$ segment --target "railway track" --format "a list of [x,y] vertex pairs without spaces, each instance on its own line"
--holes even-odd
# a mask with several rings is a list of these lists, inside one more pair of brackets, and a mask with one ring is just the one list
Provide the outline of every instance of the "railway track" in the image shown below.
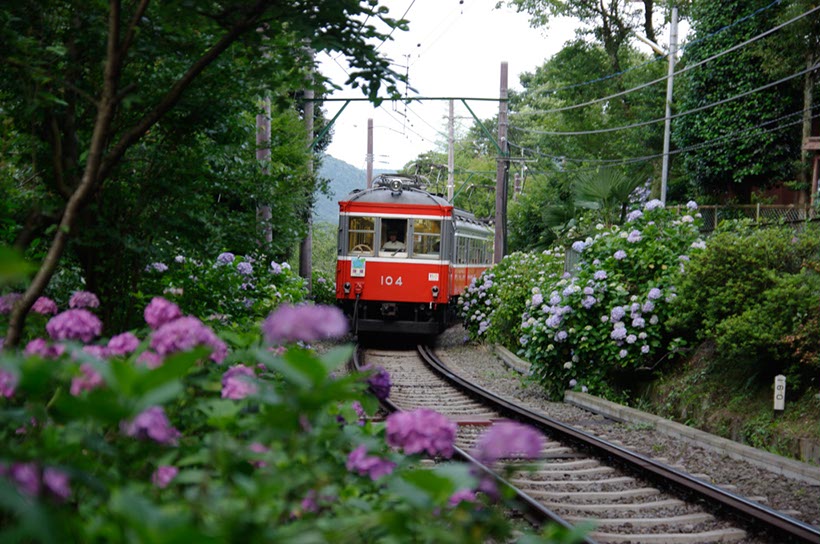
[[514,419],[541,429],[547,439],[535,471],[513,471],[513,476],[501,483],[514,488],[525,517],[538,524],[551,520],[568,526],[591,520],[597,526],[588,536],[588,542],[612,543],[677,544],[720,542],[765,543],[811,542],[820,544],[820,530],[753,501],[712,485],[676,469],[504,400],[456,375],[439,360],[430,348],[418,345],[417,351],[372,349],[360,353],[355,363],[384,367],[390,374],[393,387],[385,408],[389,410],[407,410],[426,407],[448,416],[460,425],[456,445],[459,456],[476,463],[470,454],[477,438],[487,426],[500,419]]

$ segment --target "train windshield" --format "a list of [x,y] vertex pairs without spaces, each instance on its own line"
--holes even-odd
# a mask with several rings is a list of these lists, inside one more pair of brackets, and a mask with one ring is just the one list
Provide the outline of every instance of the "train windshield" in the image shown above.
[[406,238],[407,240],[407,220],[383,219],[382,221],[381,244],[380,253],[385,256],[399,256],[406,257],[407,253]]
[[373,253],[375,234],[375,219],[372,217],[351,217],[349,225],[349,244],[348,249],[350,253],[362,255],[372,255]]
[[441,221],[430,219],[413,219],[413,252],[415,256],[422,257],[438,257],[440,253],[441,237]]

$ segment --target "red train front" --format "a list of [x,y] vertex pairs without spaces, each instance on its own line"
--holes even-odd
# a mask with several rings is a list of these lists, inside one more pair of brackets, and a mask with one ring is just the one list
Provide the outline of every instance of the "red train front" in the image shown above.
[[489,266],[492,260],[493,230],[468,213],[456,209],[442,197],[426,192],[417,176],[381,175],[374,180],[372,189],[355,191],[340,203],[340,220],[336,282],[336,295],[338,303],[351,320],[353,332],[395,332],[433,334],[443,331],[455,317],[455,300],[472,279]]

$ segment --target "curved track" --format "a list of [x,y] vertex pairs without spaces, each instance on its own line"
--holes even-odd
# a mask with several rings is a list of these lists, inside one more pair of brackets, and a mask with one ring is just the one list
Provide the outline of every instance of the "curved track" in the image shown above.
[[525,515],[537,524],[551,519],[565,525],[574,525],[582,521],[594,521],[597,527],[588,537],[587,542],[666,544],[722,542],[805,542],[820,543],[820,533],[817,529],[748,499],[728,492],[666,465],[504,400],[456,375],[442,363],[427,346],[418,346],[417,351],[367,350],[359,358],[364,357],[366,364],[383,367],[390,373],[393,386],[386,410],[400,410],[428,407],[448,416],[460,425],[456,445],[460,455],[468,461],[477,463],[469,454],[478,436],[495,420],[504,418],[517,420],[541,428],[548,440],[541,453],[538,470],[517,472],[510,481],[500,482],[515,489]]

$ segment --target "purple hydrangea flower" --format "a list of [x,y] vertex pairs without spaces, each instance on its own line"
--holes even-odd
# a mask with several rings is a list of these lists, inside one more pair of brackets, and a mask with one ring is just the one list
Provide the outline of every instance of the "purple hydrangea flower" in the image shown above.
[[222,398],[226,398],[236,400],[242,399],[257,392],[258,388],[257,384],[252,380],[256,377],[254,369],[240,364],[238,364],[229,368],[222,376],[222,390],[221,394]]
[[490,464],[502,458],[514,458],[533,459],[538,457],[545,443],[543,435],[532,427],[514,421],[502,421],[495,424],[478,438],[476,445],[476,458],[483,463]]
[[308,343],[318,340],[343,336],[348,331],[348,322],[341,310],[333,306],[321,305],[308,305],[294,306],[287,304],[283,304],[268,316],[263,323],[261,329],[267,343],[274,344],[302,341]]
[[138,338],[131,332],[125,332],[111,338],[107,345],[107,349],[110,354],[116,356],[125,356],[136,350],[140,342]]
[[9,478],[15,485],[20,493],[31,497],[35,497],[39,494],[41,487],[41,483],[40,472],[36,464],[32,462],[26,463],[16,463],[12,465],[9,471]]
[[161,489],[166,488],[177,475],[180,469],[172,465],[160,465],[154,472],[151,478],[153,485]]
[[105,383],[100,373],[96,371],[94,367],[91,364],[85,363],[80,366],[80,375],[73,378],[71,383],[70,390],[71,395],[77,396],[84,391],[90,391],[104,385]]
[[235,254],[228,252],[222,252],[217,258],[217,265],[224,265],[232,263],[235,259]]
[[56,304],[51,298],[40,296],[35,302],[31,309],[34,312],[43,315],[54,315],[59,311]]
[[20,293],[8,293],[0,297],[0,314],[10,314],[16,302],[24,296]]
[[10,398],[14,395],[18,381],[18,376],[4,369],[0,368],[0,397]]
[[662,297],[662,291],[658,288],[651,288],[646,297],[650,300],[656,300]]
[[649,201],[645,204],[645,208],[648,212],[649,211],[656,209],[661,209],[665,207],[663,202],[658,199],[654,199]]
[[214,334],[212,330],[195,317],[185,316],[166,323],[152,333],[150,346],[158,355],[165,356],[173,353],[191,350],[197,346],[203,345],[213,349],[210,358],[218,363],[223,361],[227,353],[227,346]]
[[577,384],[577,380],[575,379],[571,379],[569,382],[569,386],[570,388],[574,388]]
[[627,237],[627,241],[631,243],[635,243],[641,241],[642,237],[641,231],[637,230],[632,230]]
[[568,332],[561,330],[563,331],[558,331],[554,337],[557,342],[562,342],[566,340],[568,336]]
[[79,340],[87,343],[99,336],[102,330],[102,323],[95,315],[84,309],[70,309],[59,314],[51,318],[46,325],[46,329],[52,339],[59,341],[62,340]]
[[617,260],[623,260],[627,255],[625,251],[623,250],[617,250],[613,255],[613,257]]
[[628,214],[626,218],[626,222],[632,222],[642,217],[643,213],[639,210],[634,210]]
[[613,322],[620,321],[625,315],[625,309],[621,306],[615,306],[611,311],[610,316]]
[[27,356],[37,355],[46,359],[56,359],[64,353],[65,349],[63,345],[56,344],[58,345],[49,344],[45,339],[37,338],[30,341],[24,350],[24,354]]
[[610,334],[610,337],[614,340],[624,340],[627,336],[627,331],[623,324],[619,324],[622,326],[617,326],[617,323],[615,327]]
[[73,309],[86,308],[97,308],[100,304],[98,297],[93,293],[86,291],[75,291],[72,295],[69,301],[69,308]]
[[539,293],[537,293],[532,296],[531,302],[533,306],[540,306],[543,302],[543,295]]
[[650,346],[648,345],[643,345],[641,348],[641,353],[645,354],[649,353],[650,349]]
[[141,353],[138,357],[136,362],[140,364],[144,364],[148,369],[154,369],[162,365],[163,361],[163,358],[154,352],[149,350]]
[[597,301],[596,297],[590,296],[586,296],[581,302],[582,306],[586,309],[590,309]]
[[691,200],[687,202],[686,207],[689,209],[693,210],[697,210],[698,209],[698,205],[695,201],[691,201]]
[[366,446],[361,444],[349,454],[346,465],[347,469],[352,472],[356,472],[361,475],[368,475],[373,481],[377,480],[383,476],[388,475],[392,472],[396,465],[395,463],[375,456],[368,456]]
[[160,262],[155,262],[146,266],[145,270],[149,272],[154,271],[162,273],[168,270],[168,266],[164,263]]
[[468,489],[463,489],[455,492],[448,500],[448,505],[452,507],[456,506],[462,502],[466,502],[475,503],[477,500],[476,492],[472,490]]
[[582,241],[576,241],[571,246],[573,250],[579,253],[583,252],[584,248],[585,250],[586,244]]
[[275,276],[282,273],[282,268],[279,264],[274,261],[273,260],[270,264],[272,272]]
[[389,373],[382,367],[377,367],[374,373],[367,378],[367,382],[374,395],[380,400],[384,400],[388,398],[390,393],[392,384]]
[[72,491],[70,486],[70,482],[68,474],[58,469],[52,467],[48,467],[43,470],[42,478],[45,488],[56,498],[60,501],[66,501],[71,495]]
[[128,436],[134,437],[142,440],[149,439],[165,445],[176,445],[180,432],[171,426],[163,408],[154,406],[147,409],[138,415],[130,422],[121,422],[121,431]]
[[237,272],[243,275],[253,275],[253,268],[251,264],[244,261],[237,264],[236,268]]
[[161,297],[154,297],[144,310],[144,317],[148,325],[155,330],[165,324],[182,316],[180,308],[175,304]]
[[633,334],[629,334],[625,339],[628,344],[632,344],[636,342],[637,340],[637,336]]
[[421,408],[411,411],[403,411],[390,414],[386,421],[386,439],[389,445],[395,447],[403,449],[405,454],[413,454],[425,451],[431,456],[440,455],[449,459],[453,454],[457,427],[456,423],[450,420],[443,415],[427,408]]

